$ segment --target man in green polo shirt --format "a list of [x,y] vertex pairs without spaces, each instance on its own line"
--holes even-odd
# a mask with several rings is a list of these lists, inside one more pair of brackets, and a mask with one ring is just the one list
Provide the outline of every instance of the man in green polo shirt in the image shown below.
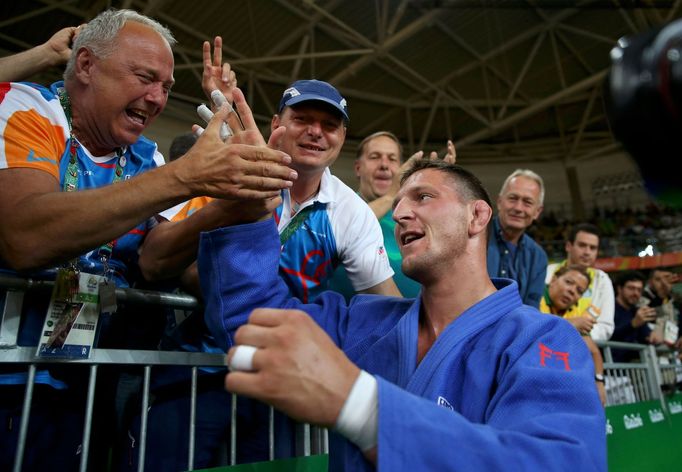
[[[359,181],[358,193],[367,202],[379,221],[384,239],[384,245],[392,268],[395,274],[393,278],[402,295],[409,298],[415,298],[418,294],[420,286],[417,282],[404,275],[401,269],[402,259],[394,235],[395,222],[393,219],[392,206],[394,198],[399,188],[399,180],[406,166],[414,159],[423,158],[423,151],[416,152],[406,163],[402,164],[402,147],[398,138],[390,131],[378,131],[364,138],[358,147],[355,164],[355,173]],[[330,285],[330,288],[344,294],[348,300],[355,293],[344,271],[337,269]],[[446,154],[443,159],[454,164],[456,155],[453,141],[448,141]],[[432,152],[428,158],[437,159],[437,153]]]

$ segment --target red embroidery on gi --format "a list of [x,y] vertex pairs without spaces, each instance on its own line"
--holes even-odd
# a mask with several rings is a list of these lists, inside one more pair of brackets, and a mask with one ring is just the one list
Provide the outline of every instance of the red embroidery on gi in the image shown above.
[[567,352],[554,351],[545,345],[539,342],[540,356],[540,365],[544,367],[546,366],[545,359],[554,359],[563,362],[565,370],[570,371],[569,358],[569,353]]

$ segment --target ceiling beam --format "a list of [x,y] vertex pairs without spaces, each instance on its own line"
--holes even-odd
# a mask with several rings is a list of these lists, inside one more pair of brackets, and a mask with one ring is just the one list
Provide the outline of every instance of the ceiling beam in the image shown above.
[[566,48],[570,51],[574,58],[578,61],[588,74],[593,74],[594,70],[586,61],[582,56],[575,48],[572,44],[561,31],[555,29],[555,33],[557,37]]
[[672,21],[675,17],[677,13],[677,11],[682,3],[682,0],[675,0],[675,2],[672,7],[668,13],[668,14],[665,21],[667,22]]
[[311,35],[309,34],[303,36],[300,43],[297,57],[294,62],[291,73],[289,77],[289,81],[292,82],[298,77],[302,66],[304,57],[303,56],[308,47],[309,42],[310,44]]
[[[349,65],[341,72],[332,77],[330,80],[335,83],[340,83],[348,77],[355,74],[361,69],[377,60],[377,56],[384,55],[394,47],[406,40],[421,30],[429,24],[436,15],[436,10],[422,16],[399,31],[395,34],[388,38],[381,44],[375,44],[365,38],[365,46],[375,49],[375,54],[366,56],[357,60]],[[334,18],[335,22],[340,22]]]
[[557,72],[558,78],[560,82],[561,88],[566,88],[566,81],[562,63],[558,50],[558,47],[555,35],[554,29],[549,31],[553,55]]
[[576,150],[582,139],[583,133],[593,109],[594,103],[599,91],[599,87],[594,87],[592,91],[591,95],[584,110],[579,126],[572,145],[567,157],[569,161],[575,154]]
[[58,3],[52,3],[44,7],[36,9],[26,13],[9,18],[0,22],[0,28],[3,28],[44,14],[49,12],[53,10],[62,8],[64,5],[74,3],[74,0],[69,0],[64,2]]
[[593,87],[604,79],[608,73],[608,69],[605,69],[564,89],[563,89],[528,107],[498,122],[492,123],[490,127],[481,130],[464,137],[457,141],[456,146],[463,147],[492,136],[509,127],[547,108],[568,96],[580,91]]
[[377,41],[380,43],[383,42],[387,35],[389,6],[388,0],[374,0],[375,6],[376,28]]
[[[506,76],[490,63],[484,60],[479,52],[477,51],[466,42],[439,19],[436,19],[435,23],[439,29],[458,45],[470,53],[473,57],[479,61],[480,66],[483,71],[490,70],[496,77],[496,78],[509,87],[512,88],[512,83]],[[526,95],[519,91],[519,96],[525,99],[529,99]]]
[[404,15],[407,7],[410,0],[402,0],[396,9],[395,12],[387,29],[387,36],[393,35],[397,28],[400,21]]
[[[162,12],[158,12],[155,17],[170,25],[175,29],[180,30],[197,39],[202,45],[205,40],[212,40],[212,38],[207,38],[205,33],[190,26],[183,20],[179,19]],[[244,58],[243,54],[231,49],[224,41],[222,46],[223,52],[223,57],[228,56],[235,58]],[[202,58],[202,53],[201,48],[188,48],[190,49],[185,49],[188,54],[193,57]],[[176,46],[174,50],[182,49]]]
[[525,77],[526,74],[546,36],[546,30],[539,35],[525,61],[507,97],[503,106],[499,111],[497,117],[498,121],[504,116],[507,110],[508,104],[514,96],[521,83]]
[[438,110],[438,107],[441,96],[441,94],[437,93],[434,99],[433,103],[431,107],[426,121],[422,129],[422,134],[420,139],[419,148],[423,149],[430,133],[431,127],[433,123],[434,118]]
[[157,11],[161,10],[168,0],[147,0],[146,4],[142,11],[144,15],[151,16],[155,16]]
[[[324,18],[322,14],[316,13],[311,16],[306,14],[286,0],[276,0],[278,4],[304,20],[300,26],[294,29],[287,35],[279,39],[267,53],[267,55],[275,55],[296,43],[302,37],[309,34],[310,30],[315,28],[319,21]],[[327,4],[326,8],[330,10],[335,8],[344,0],[335,0]]]
[[[231,66],[240,65],[260,64],[265,65],[272,62],[292,61],[293,62],[305,59],[322,58],[333,58],[371,54],[373,51],[370,49],[341,49],[343,50],[305,53],[299,51],[297,54],[292,54],[277,56],[271,56],[255,57],[232,59],[229,62]],[[203,62],[194,62],[182,66],[178,66],[178,69],[199,68],[203,68]],[[307,41],[302,41],[302,48],[307,47]]]
[[[395,57],[387,53],[395,46],[406,40],[432,22],[439,10],[433,10],[414,21],[386,40],[383,44],[377,45],[339,20],[329,12],[316,5],[310,0],[304,0],[305,3],[318,13],[324,16],[333,23],[338,25],[347,31],[353,31],[352,35],[358,39],[362,44],[375,49],[375,53],[364,56],[348,66],[341,72],[330,78],[329,83],[340,84],[345,79],[370,63],[374,63],[395,77],[416,90],[420,90],[424,88],[408,80],[401,74],[397,74],[392,68],[388,67],[381,61],[377,62],[378,56],[384,56],[386,60],[392,62],[417,79],[424,86],[430,89],[435,93],[440,93],[458,99],[462,99],[458,92],[448,92],[441,88],[433,85],[430,81]],[[475,110],[462,102],[460,107],[474,118],[487,125],[487,119]]]
[[603,154],[615,152],[623,149],[621,144],[617,142],[613,142],[597,148],[594,148],[586,153],[576,157],[575,162],[588,160],[603,155]]
[[625,10],[621,5],[619,0],[612,0],[614,6],[616,6],[619,13],[625,22],[625,23],[630,29],[632,33],[637,33],[638,29]]
[[462,96],[455,90],[449,90],[439,87],[423,76],[407,66],[401,61],[391,56],[389,59],[404,70],[406,73],[410,74],[422,84],[422,86],[432,90],[436,94],[450,97],[454,96],[456,105],[458,107],[478,121],[487,126],[489,123],[486,117],[473,107],[467,105]]
[[468,63],[459,67],[450,74],[442,78],[439,82],[449,82],[463,75],[480,66],[481,62],[489,61],[497,56],[507,52],[508,50],[521,45],[525,42],[531,40],[543,31],[553,28],[555,24],[565,20],[579,13],[580,9],[565,10],[552,17],[548,17],[544,22],[526,30],[518,35],[511,38],[507,38],[498,46],[482,54],[480,59]]
[[[551,30],[555,36],[556,36],[571,53],[581,65],[585,68],[586,72],[590,75],[594,73],[593,69],[590,66],[572,44],[559,29],[563,23],[557,23]],[[535,11],[543,20],[548,21],[549,17],[542,11],[536,8]]]
[[562,30],[584,37],[608,44],[614,46],[617,42],[618,38],[613,38],[609,37],[590,31],[585,30],[568,24],[560,23],[556,27]]

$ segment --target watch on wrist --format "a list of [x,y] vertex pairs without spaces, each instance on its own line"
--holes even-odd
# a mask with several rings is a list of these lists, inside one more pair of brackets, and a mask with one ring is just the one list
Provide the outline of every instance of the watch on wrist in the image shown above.
[[604,383],[605,381],[604,375],[602,374],[597,373],[596,375],[595,373],[595,381],[599,382]]

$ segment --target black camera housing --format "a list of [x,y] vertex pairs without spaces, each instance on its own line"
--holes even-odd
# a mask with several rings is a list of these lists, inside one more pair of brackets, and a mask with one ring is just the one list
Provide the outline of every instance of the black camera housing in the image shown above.
[[608,117],[614,134],[636,161],[648,190],[656,199],[675,207],[682,207],[682,181],[676,169],[675,159],[682,157],[682,18],[640,35],[622,38],[611,52],[612,65],[605,84],[605,98]]

